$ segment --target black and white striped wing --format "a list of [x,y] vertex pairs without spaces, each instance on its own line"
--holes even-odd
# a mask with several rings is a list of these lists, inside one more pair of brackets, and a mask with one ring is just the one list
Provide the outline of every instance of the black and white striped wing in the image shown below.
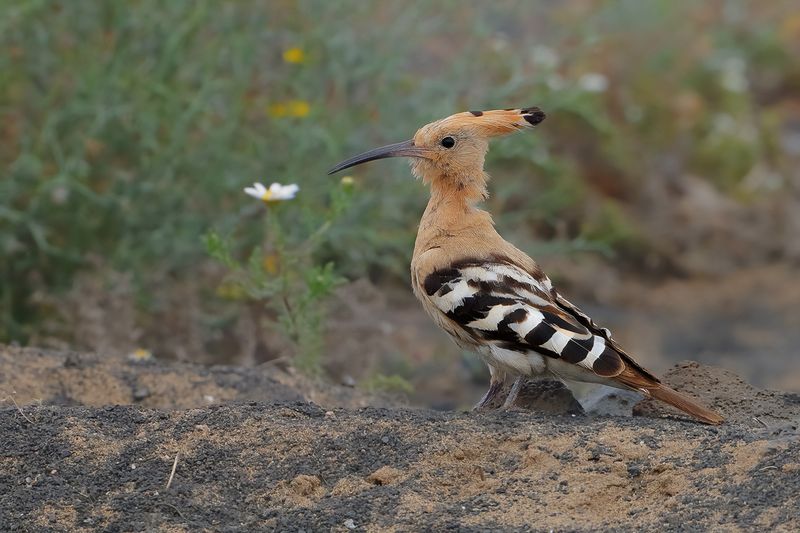
[[559,303],[560,298],[553,289],[548,278],[542,275],[540,279],[514,264],[504,262],[462,261],[449,268],[435,271],[424,280],[424,288],[432,303],[443,313],[479,342],[523,353],[534,352],[578,365],[605,377],[615,376],[624,369],[624,365],[611,340],[608,331],[597,327],[590,321],[586,323]]

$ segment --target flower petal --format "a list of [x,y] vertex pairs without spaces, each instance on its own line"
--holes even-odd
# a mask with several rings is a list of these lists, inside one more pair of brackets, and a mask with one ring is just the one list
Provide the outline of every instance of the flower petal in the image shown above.
[[273,182],[268,188],[261,183],[257,182],[251,187],[246,187],[243,191],[247,194],[263,201],[269,203],[292,199],[299,190],[299,185],[293,184],[283,185],[277,182]]

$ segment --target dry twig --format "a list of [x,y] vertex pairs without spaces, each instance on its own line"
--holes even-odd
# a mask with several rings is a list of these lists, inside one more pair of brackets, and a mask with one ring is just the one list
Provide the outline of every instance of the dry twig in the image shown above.
[[16,401],[13,395],[14,394],[10,395],[6,395],[6,397],[2,399],[4,400],[9,399],[14,405],[17,410],[21,415],[29,424],[33,424],[33,421],[23,412],[21,408]]
[[173,480],[176,470],[178,462],[179,457],[179,453],[176,453],[176,454],[171,471],[169,478],[167,482],[165,490],[169,490]]

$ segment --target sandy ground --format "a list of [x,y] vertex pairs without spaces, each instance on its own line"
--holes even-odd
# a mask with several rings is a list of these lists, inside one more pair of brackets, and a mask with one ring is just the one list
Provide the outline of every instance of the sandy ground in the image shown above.
[[168,363],[155,360],[135,361],[74,352],[5,346],[0,345],[0,397],[13,397],[19,404],[39,404],[99,406],[132,404],[160,409],[183,409],[223,403],[254,401],[268,402],[283,401],[303,401],[343,407],[362,407],[370,405],[386,405],[391,399],[367,394],[352,387],[337,386],[307,378],[288,367],[275,364],[266,364],[255,367],[211,366],[183,363]]
[[689,363],[675,366],[664,379],[723,412],[730,421],[721,427],[701,426],[644,401],[632,408],[639,416],[600,416],[583,413],[564,389],[544,387],[526,394],[521,410],[478,414],[392,407],[389,398],[372,398],[355,389],[306,381],[274,365],[248,369],[110,361],[72,353],[0,347],[0,387],[5,397],[0,413],[0,531],[440,531],[659,530],[798,530],[800,526],[800,395],[756,389],[726,370]]

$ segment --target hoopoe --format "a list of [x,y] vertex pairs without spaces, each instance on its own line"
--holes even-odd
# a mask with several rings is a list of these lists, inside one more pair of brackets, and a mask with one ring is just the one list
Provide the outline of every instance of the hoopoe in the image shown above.
[[487,198],[487,175],[483,168],[489,139],[536,126],[546,118],[540,108],[533,108],[461,112],[424,126],[410,140],[378,148],[345,160],[331,169],[329,174],[366,162],[389,157],[409,157],[413,175],[430,185],[430,198],[419,225],[411,266],[412,290],[434,322],[447,332],[460,347],[476,351],[490,368],[490,387],[475,408],[483,408],[497,398],[507,379],[516,378],[503,406],[510,407],[514,402],[525,377],[549,374],[563,380],[598,383],[633,390],[668,403],[706,423],[719,424],[724,420],[721,416],[662,384],[657,377],[640,365],[613,340],[609,331],[596,325],[593,320],[561,295],[536,262],[497,233],[490,214],[475,205]]

